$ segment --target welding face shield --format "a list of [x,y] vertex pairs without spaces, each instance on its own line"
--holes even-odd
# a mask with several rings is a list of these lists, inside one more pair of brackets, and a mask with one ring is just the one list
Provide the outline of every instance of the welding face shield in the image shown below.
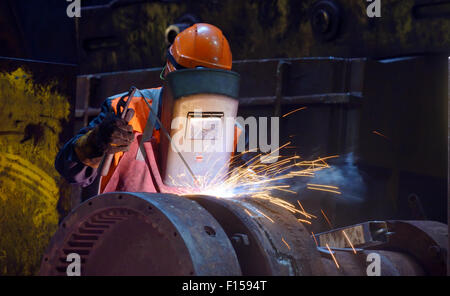
[[163,92],[161,121],[164,127],[169,133],[171,139],[165,136],[161,136],[161,145],[160,150],[162,174],[163,180],[166,185],[178,187],[184,187],[193,185],[195,179],[201,185],[210,182],[219,182],[227,172],[231,155],[234,150],[234,129],[238,106],[239,74],[226,70],[203,68],[176,70],[167,75]]

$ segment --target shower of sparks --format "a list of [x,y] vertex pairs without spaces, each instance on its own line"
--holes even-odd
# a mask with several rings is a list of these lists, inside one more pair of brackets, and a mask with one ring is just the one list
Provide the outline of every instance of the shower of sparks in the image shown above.
[[321,212],[328,224],[329,224],[330,228],[333,228],[331,223],[324,211],[321,209]]
[[[298,199],[296,205],[284,199],[290,195],[297,197],[298,192],[293,190],[289,184],[295,184],[295,179],[302,177],[313,178],[318,171],[330,168],[327,160],[338,157],[339,155],[318,158],[314,160],[302,160],[300,156],[274,156],[274,150],[271,154],[265,155],[257,153],[243,164],[239,156],[231,157],[230,165],[226,164],[218,171],[214,169],[217,159],[204,159],[205,163],[208,163],[208,170],[202,175],[195,176],[198,182],[194,184],[189,174],[181,174],[173,178],[169,176],[173,186],[181,189],[180,195],[186,195],[199,194],[231,199],[249,198],[271,203],[301,217],[296,217],[299,223],[311,224],[311,220],[317,217],[307,212]],[[276,223],[268,214],[256,209],[251,210],[244,208],[244,212],[251,218],[263,217],[272,223]],[[308,188],[319,190],[330,190],[340,194],[338,187],[329,185],[308,184]],[[278,150],[288,147],[291,143],[289,142],[281,146]],[[283,241],[290,250],[289,244],[282,238]],[[313,235],[315,241],[317,246],[316,237]],[[322,214],[326,217],[323,210]],[[272,163],[268,162],[273,159]]]
[[342,231],[345,237],[352,249],[355,255],[357,253],[351,241],[343,229]]
[[282,236],[282,240],[285,245],[286,245],[289,250],[291,249],[289,245],[284,239]]
[[287,113],[282,116],[283,118],[288,116],[298,111],[306,109],[308,107],[302,107],[291,111]]
[[[198,181],[195,185],[188,174],[181,174],[175,177],[169,177],[173,186],[180,188],[180,195],[200,194],[211,195],[220,198],[253,198],[266,201],[279,206],[295,214],[301,215],[306,219],[311,219],[316,217],[306,212],[298,201],[300,210],[293,204],[281,198],[280,193],[286,193],[294,196],[298,193],[290,188],[289,181],[298,177],[314,177],[316,172],[326,169],[331,167],[326,161],[340,156],[338,155],[324,157],[320,157],[314,160],[300,160],[301,156],[276,156],[272,154],[292,143],[288,142],[269,154],[265,155],[258,153],[249,160],[244,163],[239,163],[239,156],[232,156],[230,163],[232,169],[228,169],[228,164],[224,165],[218,172],[211,169],[202,176],[196,176]],[[213,160],[208,167],[213,168],[217,160]],[[267,215],[261,214],[271,220]],[[267,161],[273,160],[272,164]]]
[[338,263],[333,253],[327,243],[326,246],[330,254],[338,269],[340,268]]

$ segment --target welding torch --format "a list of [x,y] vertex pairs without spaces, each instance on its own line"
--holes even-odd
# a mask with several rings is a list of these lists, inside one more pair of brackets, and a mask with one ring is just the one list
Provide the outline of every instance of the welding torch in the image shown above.
[[[129,91],[128,93],[126,102],[124,102],[125,97],[122,97],[117,105],[117,112],[120,118],[125,120],[128,122],[131,118],[126,119],[126,115],[128,110],[128,107],[137,89],[136,87],[132,86]],[[104,155],[98,169],[99,169],[101,176],[106,176],[108,173],[114,156],[113,152],[108,154],[104,154]],[[122,107],[122,108],[121,112],[119,109]]]

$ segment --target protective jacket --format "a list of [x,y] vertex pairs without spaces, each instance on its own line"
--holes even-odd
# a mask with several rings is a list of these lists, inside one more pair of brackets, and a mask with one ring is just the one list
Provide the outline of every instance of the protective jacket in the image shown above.
[[[55,167],[60,174],[70,183],[79,185],[85,187],[93,183],[98,173],[98,169],[88,165],[88,162],[80,160],[75,150],[78,141],[82,136],[86,134],[102,121],[106,117],[108,113],[117,113],[117,104],[122,96],[127,94],[123,93],[107,98],[102,104],[100,114],[89,123],[87,127],[83,128],[71,139],[62,147],[57,155],[55,162]],[[160,104],[162,96],[162,87],[149,89],[139,90],[131,100],[129,107],[135,110],[135,114],[129,123],[132,127],[134,133],[138,136],[142,134],[145,128],[150,110],[149,104],[154,112],[159,114]],[[111,178],[119,163],[124,154],[122,151],[114,155],[114,159],[109,171],[108,175],[102,178],[102,191]],[[159,144],[159,126],[156,121],[151,142],[154,144]],[[146,103],[143,97],[148,101]]]

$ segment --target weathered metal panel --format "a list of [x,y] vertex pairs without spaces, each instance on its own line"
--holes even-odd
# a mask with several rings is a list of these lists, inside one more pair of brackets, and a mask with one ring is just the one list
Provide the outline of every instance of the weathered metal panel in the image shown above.
[[[365,11],[370,3],[360,0],[336,0],[232,1],[186,0],[173,3],[165,1],[141,1],[132,3],[124,1],[110,1],[113,5],[98,7],[89,7],[87,1],[79,26],[79,54],[83,73],[91,73],[157,67],[163,65],[167,46],[165,40],[165,31],[168,26],[176,23],[186,14],[194,15],[201,21],[213,24],[220,27],[230,42],[234,60],[275,58],[282,57],[286,58],[327,56],[350,57],[371,57],[375,58],[408,55],[425,52],[429,53],[450,52],[448,1],[383,0],[381,4],[381,17],[370,18]],[[316,20],[320,14],[320,4],[327,6],[334,5],[339,8],[334,12],[329,12],[329,19],[336,20],[325,27],[323,34],[315,29]],[[334,32],[331,36],[328,32]]]

